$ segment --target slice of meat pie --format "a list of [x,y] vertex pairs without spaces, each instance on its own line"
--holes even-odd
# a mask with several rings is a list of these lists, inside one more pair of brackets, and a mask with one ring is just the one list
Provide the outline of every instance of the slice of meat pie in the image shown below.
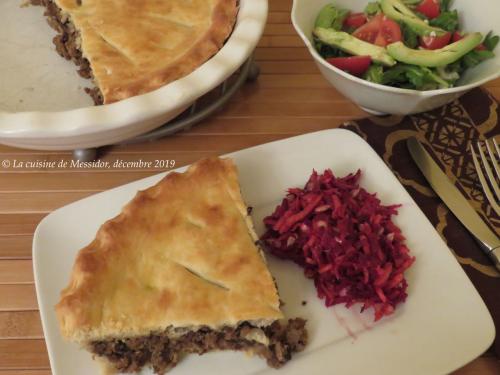
[[232,30],[236,19],[237,7],[236,0],[51,0],[30,0],[33,4],[45,6],[49,24],[60,34],[54,38],[57,51],[62,56],[78,65],[80,74],[86,78],[93,78],[96,88],[87,90],[97,104],[110,103],[133,96],[149,92],[190,73],[206,61],[220,49]]
[[138,193],[134,199],[125,206],[121,214],[102,225],[93,241],[78,253],[68,286],[62,291],[56,310],[63,336],[67,339],[81,344],[110,368],[125,372],[135,372],[146,366],[152,366],[156,374],[162,374],[175,366],[183,354],[192,353],[202,354],[214,350],[231,350],[244,351],[264,357],[270,367],[279,367],[289,360],[293,352],[302,350],[307,340],[305,321],[299,318],[284,322],[277,290],[262,253],[256,245],[257,238],[240,192],[236,168],[230,159],[208,158],[195,163],[184,173],[171,173],[156,185]]

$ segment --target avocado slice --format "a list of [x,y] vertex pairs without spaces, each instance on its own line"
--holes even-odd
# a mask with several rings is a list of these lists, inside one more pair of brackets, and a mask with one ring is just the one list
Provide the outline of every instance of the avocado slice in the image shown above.
[[346,32],[336,31],[332,29],[319,27],[315,28],[313,33],[321,42],[337,48],[352,55],[363,56],[369,55],[375,63],[376,62],[386,66],[392,66],[396,64],[396,62],[387,52],[385,48],[372,44],[356,38]]
[[401,42],[392,43],[386,47],[388,54],[398,61],[419,66],[434,67],[444,66],[452,63],[456,61],[480,44],[483,38],[481,33],[478,32],[469,34],[462,39],[446,46],[440,49],[432,50],[426,50],[422,49],[418,50],[408,48]]
[[332,4],[326,4],[320,11],[316,19],[315,23],[315,27],[332,28],[339,31],[342,27],[344,21],[347,17],[350,12],[344,9],[337,8]]
[[407,7],[404,3],[399,0],[381,0],[381,9],[386,16],[396,21],[405,23],[408,26],[416,33],[420,36],[426,36],[431,35],[440,36],[446,33],[446,31],[439,28],[428,25],[425,21],[421,19]]

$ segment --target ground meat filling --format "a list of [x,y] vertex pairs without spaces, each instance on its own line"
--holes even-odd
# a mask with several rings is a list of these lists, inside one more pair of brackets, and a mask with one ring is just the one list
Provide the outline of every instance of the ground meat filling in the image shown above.
[[[59,54],[66,59],[72,61],[79,67],[78,72],[83,78],[93,79],[92,71],[88,60],[82,54],[80,47],[80,36],[68,16],[64,15],[60,8],[51,0],[31,0],[32,5],[43,5],[46,9],[45,14],[48,23],[52,28],[58,32],[53,41]],[[93,99],[96,105],[103,104],[103,98],[98,86],[91,89],[87,88],[85,90]]]
[[[152,334],[148,336],[118,340],[95,341],[90,343],[90,351],[98,356],[105,357],[121,372],[137,372],[146,365],[151,365],[156,374],[163,374],[175,366],[183,354],[195,353],[200,355],[213,350],[227,350],[250,351],[264,358],[270,367],[279,368],[291,359],[292,354],[303,350],[307,342],[307,332],[305,328],[305,320],[298,318],[289,320],[286,324],[275,322],[269,326],[261,328],[254,327],[248,323],[243,323],[234,328],[227,327],[216,331],[209,328],[204,328],[186,333],[174,339],[169,339],[166,334]],[[265,335],[269,341],[268,345],[249,340],[256,332]]]

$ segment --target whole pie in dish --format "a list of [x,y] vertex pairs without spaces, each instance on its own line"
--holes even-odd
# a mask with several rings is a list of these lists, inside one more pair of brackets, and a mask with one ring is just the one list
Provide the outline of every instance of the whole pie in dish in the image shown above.
[[125,206],[120,214],[102,225],[93,241],[78,253],[69,284],[62,292],[56,310],[62,334],[66,339],[81,344],[106,366],[106,371],[136,372],[145,366],[151,366],[156,374],[162,374],[175,366],[184,354],[193,353],[201,354],[215,350],[232,350],[243,351],[263,357],[271,367],[280,367],[289,360],[294,352],[302,350],[307,340],[304,320],[299,318],[284,321],[277,289],[257,240],[248,210],[241,197],[236,168],[230,159],[208,158],[195,163],[184,173],[171,173],[156,185],[139,193]]
[[68,0],[30,0],[33,4],[45,6],[49,24],[59,33],[54,39],[57,51],[62,56],[78,65],[80,75],[93,80],[95,88],[86,90],[98,105],[114,102],[151,91],[188,74],[205,62],[219,50],[233,29],[237,12],[237,0],[231,0]]

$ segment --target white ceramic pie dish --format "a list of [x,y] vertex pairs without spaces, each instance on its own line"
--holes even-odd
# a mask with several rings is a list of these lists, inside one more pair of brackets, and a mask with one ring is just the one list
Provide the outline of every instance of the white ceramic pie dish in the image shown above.
[[17,147],[44,150],[69,150],[101,146],[115,143],[156,128],[176,116],[198,98],[220,84],[238,69],[249,57],[255,48],[261,36],[267,19],[268,0],[239,0],[240,7],[235,28],[222,49],[213,57],[189,75],[152,92],[108,105],[93,106],[90,98],[83,91],[82,86],[90,86],[89,81],[79,78],[74,64],[63,59],[55,52],[51,40],[55,34],[46,23],[42,7],[20,8],[21,1],[0,1],[0,23],[2,27],[2,36],[0,40],[0,143]]
[[[293,0],[292,21],[297,32],[304,42],[323,76],[340,92],[368,112],[376,114],[394,114],[405,115],[430,110],[443,105],[457,98],[473,88],[500,77],[500,46],[495,49],[495,58],[488,60],[469,70],[460,81],[460,85],[454,88],[424,91],[420,91],[390,87],[372,83],[344,72],[326,62],[317,52],[311,43],[314,21],[320,9],[326,4],[332,2],[341,7],[361,13],[370,0]],[[462,0],[455,0],[452,5],[453,9],[457,9],[460,16],[460,23],[465,31],[479,31],[485,34],[491,29],[496,35],[500,35],[500,24],[499,20],[500,8],[500,2],[496,0],[478,0],[474,1]]]

